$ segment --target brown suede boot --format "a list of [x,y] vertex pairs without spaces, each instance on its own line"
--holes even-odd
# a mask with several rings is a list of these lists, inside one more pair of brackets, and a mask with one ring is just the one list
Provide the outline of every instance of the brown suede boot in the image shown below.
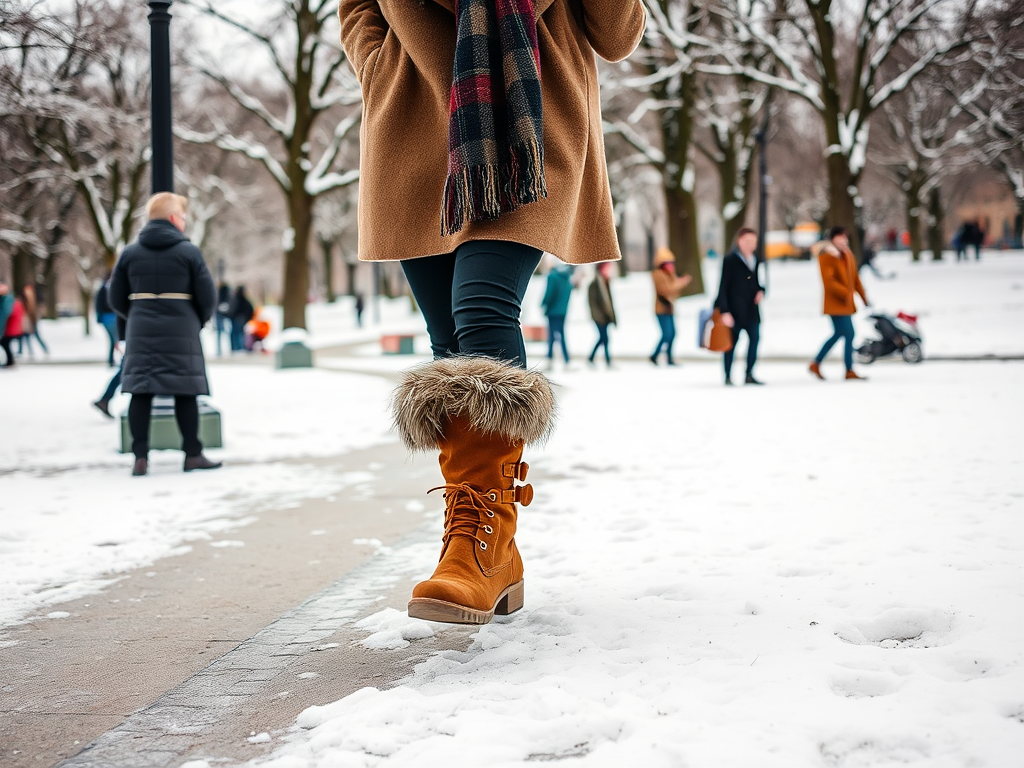
[[810,373],[820,380],[825,380],[825,378],[821,372],[820,365],[816,362],[812,362],[809,367]]
[[515,480],[524,480],[529,466],[521,461],[524,445],[544,439],[553,425],[554,401],[548,381],[539,373],[525,371],[490,359],[477,357],[436,360],[409,372],[393,397],[396,424],[406,444],[414,450],[439,447],[446,502],[444,541],[439,564],[431,578],[415,586],[408,610],[411,617],[453,623],[484,624],[496,614],[505,616],[523,607],[523,564],[514,540],[517,522],[517,502],[528,506],[534,493],[531,485],[515,486]]
[[867,378],[859,375],[851,369],[846,371],[845,378],[847,380],[859,380],[866,381]]

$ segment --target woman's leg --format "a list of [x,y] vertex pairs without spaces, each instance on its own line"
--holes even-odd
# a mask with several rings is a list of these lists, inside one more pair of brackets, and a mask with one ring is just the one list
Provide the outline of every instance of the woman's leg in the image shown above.
[[6,367],[14,366],[14,355],[11,348],[10,343],[13,337],[9,336],[3,336],[0,339],[0,348],[4,351],[6,358],[4,365]]
[[401,262],[408,282],[426,323],[434,358],[438,359],[456,354],[460,351],[456,337],[452,309],[453,284],[455,264],[455,254],[451,253],[408,260]]
[[132,448],[135,458],[147,458],[149,446],[149,436],[150,420],[153,398],[153,394],[133,394],[129,403],[128,416],[129,424],[132,437]]
[[853,367],[854,328],[851,316],[842,316],[837,319],[837,333],[841,333],[844,340],[844,361],[847,371],[851,371]]
[[559,336],[562,353],[566,363],[570,363],[570,355],[567,346],[566,334],[565,333],[566,318],[564,315],[559,317]]
[[104,393],[100,398],[100,402],[109,402],[114,397],[115,393],[121,382],[123,371],[123,366],[117,369],[117,371],[110,381]]
[[49,353],[48,348],[44,341],[41,337],[39,333],[39,327],[37,323],[34,332],[34,336],[39,343],[42,350],[44,354],[48,355]]
[[547,359],[553,362],[555,338],[557,331],[555,316],[549,315],[547,316],[548,326],[548,333],[547,331],[548,342]]
[[670,315],[656,315],[656,316],[661,334],[661,336],[654,352],[652,358],[656,359],[662,350],[663,347],[667,346],[669,333],[669,321],[672,319]]
[[542,251],[522,244],[500,241],[474,241],[461,245],[455,252],[455,265],[451,296],[452,315],[455,325],[455,336],[460,354],[486,356],[526,368],[526,353],[520,324],[521,304],[531,277],[541,259]]
[[815,358],[815,363],[821,364],[832,348],[843,335],[840,329],[842,316],[838,316],[830,315],[834,330],[833,334],[824,344]]
[[666,350],[667,362],[670,366],[675,364],[673,359],[672,352],[676,331],[674,315],[663,315],[666,319],[665,325],[666,329]]
[[174,410],[177,423],[183,438],[182,449],[187,457],[198,457],[202,452],[202,444],[199,438],[199,420],[197,399],[196,395],[175,395],[174,400]]
[[111,367],[114,365],[114,355],[117,339],[116,319],[112,319],[105,315],[101,322],[108,336],[109,345],[108,350],[108,366]]

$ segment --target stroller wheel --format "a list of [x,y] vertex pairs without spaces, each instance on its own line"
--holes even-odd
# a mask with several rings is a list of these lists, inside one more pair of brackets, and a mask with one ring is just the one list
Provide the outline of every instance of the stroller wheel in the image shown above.
[[876,360],[876,356],[872,347],[870,344],[865,344],[856,350],[857,361],[863,364],[871,364]]
[[903,360],[909,363],[920,363],[923,359],[923,352],[919,342],[910,342],[902,349],[901,353]]

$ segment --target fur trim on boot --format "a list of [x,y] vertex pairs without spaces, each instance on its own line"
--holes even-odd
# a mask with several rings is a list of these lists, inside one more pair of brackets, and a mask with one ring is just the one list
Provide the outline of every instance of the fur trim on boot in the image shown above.
[[556,406],[550,383],[542,373],[526,370],[486,357],[463,356],[434,360],[415,367],[404,374],[392,397],[391,406],[396,427],[404,444],[412,451],[436,450],[448,421],[457,416],[464,416],[472,427],[485,433],[500,435],[511,442],[533,444],[545,441],[553,428]]

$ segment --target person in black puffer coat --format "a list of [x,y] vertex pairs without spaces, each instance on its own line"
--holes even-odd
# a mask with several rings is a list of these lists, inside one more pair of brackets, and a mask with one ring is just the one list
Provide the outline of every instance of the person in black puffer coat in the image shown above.
[[148,222],[139,233],[138,241],[125,248],[115,268],[110,284],[108,298],[111,308],[126,321],[126,349],[123,364],[122,391],[132,395],[129,413],[135,459],[132,475],[145,475],[148,467],[148,434],[153,395],[174,395],[176,420],[183,437],[184,470],[210,469],[222,466],[204,457],[198,435],[199,426],[197,396],[210,393],[199,334],[203,325],[211,319],[216,305],[216,287],[200,252],[184,234],[187,198],[164,191],[153,196],[147,204]]

